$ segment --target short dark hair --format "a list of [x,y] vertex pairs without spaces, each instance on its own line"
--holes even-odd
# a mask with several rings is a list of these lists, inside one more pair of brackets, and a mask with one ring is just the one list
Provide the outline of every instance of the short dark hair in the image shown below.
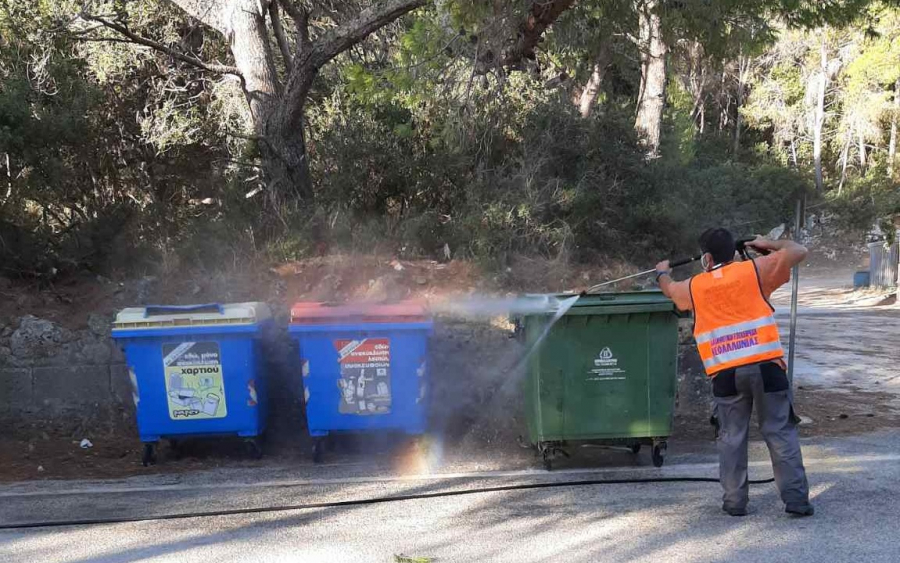
[[727,229],[721,228],[712,228],[703,232],[699,238],[699,242],[701,249],[704,253],[710,253],[715,263],[718,264],[727,263],[733,261],[736,249],[736,245],[734,237]]

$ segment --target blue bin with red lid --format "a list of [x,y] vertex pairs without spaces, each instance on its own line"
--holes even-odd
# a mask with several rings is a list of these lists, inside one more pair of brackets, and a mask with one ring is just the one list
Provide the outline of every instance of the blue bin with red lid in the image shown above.
[[433,322],[422,303],[408,301],[392,304],[334,304],[301,302],[292,307],[289,331],[299,344],[308,433],[315,439],[314,457],[317,461],[322,457],[322,438],[334,432],[398,431],[411,435],[420,435],[426,433],[429,393],[427,360],[429,338],[433,330]]

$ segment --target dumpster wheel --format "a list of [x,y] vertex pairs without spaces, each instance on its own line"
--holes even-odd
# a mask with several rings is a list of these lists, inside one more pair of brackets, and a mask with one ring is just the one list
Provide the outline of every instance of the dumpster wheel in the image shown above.
[[653,465],[658,468],[663,466],[667,450],[667,442],[663,440],[663,441],[654,442],[651,456]]
[[178,439],[172,438],[168,440],[169,450],[174,458],[175,459],[181,459],[183,455],[183,442]]
[[327,439],[324,437],[318,437],[314,439],[312,450],[312,456],[313,462],[317,464],[323,462],[324,453]]
[[555,441],[551,441],[549,442],[539,442],[537,445],[537,453],[542,456],[544,469],[551,472],[553,460],[560,456],[568,458],[571,456],[561,447],[565,445],[565,442]]
[[154,443],[144,443],[142,455],[142,466],[147,467],[156,463],[156,447]]
[[252,459],[258,460],[263,457],[263,451],[262,440],[258,437],[248,438],[245,442],[248,452]]

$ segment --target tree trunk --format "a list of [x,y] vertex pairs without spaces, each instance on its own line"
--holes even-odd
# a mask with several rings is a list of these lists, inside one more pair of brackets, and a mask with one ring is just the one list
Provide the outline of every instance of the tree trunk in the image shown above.
[[[272,201],[277,204],[285,199],[309,199],[313,196],[304,134],[306,98],[319,69],[341,53],[363,40],[370,34],[423,4],[428,0],[387,0],[359,11],[355,17],[333,28],[313,43],[309,41],[308,12],[291,2],[284,2],[281,7],[289,12],[297,27],[297,52],[290,57],[291,66],[287,70],[286,84],[282,88],[275,67],[266,15],[273,0],[168,0],[193,17],[216,30],[228,39],[249,107],[254,131],[258,139],[260,154]],[[282,50],[287,51],[287,40],[279,40]],[[569,5],[575,0],[561,0]],[[285,30],[274,29],[277,35]],[[128,35],[127,28],[119,32]]]
[[704,53],[702,44],[698,41],[693,41],[688,51],[690,67],[686,84],[687,90],[691,93],[693,100],[691,113],[691,117],[699,134],[703,135],[705,127],[705,107],[707,76],[707,67],[704,60]]
[[792,161],[793,165],[795,169],[799,168],[797,153],[796,146],[796,141],[793,136],[790,141],[790,145]]
[[827,69],[828,63],[825,39],[823,33],[823,37],[820,50],[821,58],[821,67],[818,75],[818,79],[816,95],[816,106],[814,122],[814,140],[813,151],[816,189],[818,194],[822,193],[824,189],[823,185],[824,183],[822,165],[822,136],[825,118],[825,98],[828,76]]
[[744,95],[747,76],[747,71],[749,68],[749,57],[741,55],[738,60],[738,88],[736,98],[735,123],[733,143],[733,153],[736,158],[740,148],[741,124],[742,124],[741,107]]
[[302,126],[289,129],[273,127],[273,120],[282,101],[282,89],[276,71],[265,18],[269,3],[255,0],[238,0],[231,11],[229,24],[231,49],[235,62],[243,77],[243,89],[249,106],[254,132],[259,138],[259,149],[272,203],[277,204],[284,199],[308,199],[313,196]]
[[705,131],[705,100],[701,100],[698,111],[699,115],[699,132],[702,137]]
[[589,118],[595,104],[601,88],[606,70],[611,58],[611,52],[608,40],[603,40],[601,44],[599,52],[593,66],[592,73],[584,89],[581,94],[579,105],[580,113],[583,118]]
[[849,157],[849,149],[852,142],[852,131],[848,128],[846,141],[843,148],[841,158],[841,176],[838,188],[838,195],[842,194],[842,188],[846,178],[846,173]]
[[860,172],[861,176],[865,176],[866,172],[867,164],[867,155],[865,141],[863,133],[861,129],[857,131],[858,150],[858,154],[860,166]]
[[893,177],[894,166],[896,155],[897,138],[898,128],[898,113],[900,113],[900,78],[898,78],[894,86],[893,112],[891,116],[890,139],[889,137],[888,157],[887,174],[889,178]]
[[[515,42],[502,56],[503,65],[508,68],[521,68],[524,59],[535,60],[535,49],[543,39],[543,34],[560,16],[564,12],[569,9],[575,4],[575,0],[533,0],[525,21],[521,23]],[[485,55],[493,57],[493,53],[489,51]]]
[[645,0],[639,7],[639,36],[641,52],[641,88],[639,94],[635,124],[635,129],[640,137],[650,159],[659,156],[659,150],[663,112],[665,100],[667,47],[662,37],[661,20],[657,11],[659,0]]

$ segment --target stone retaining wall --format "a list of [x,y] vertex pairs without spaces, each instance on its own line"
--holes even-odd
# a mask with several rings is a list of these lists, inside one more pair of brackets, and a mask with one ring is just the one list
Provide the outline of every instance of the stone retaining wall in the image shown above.
[[50,321],[30,315],[0,323],[0,413],[24,413],[65,409],[74,407],[104,406],[131,403],[131,395],[125,359],[110,337],[110,320],[99,315],[91,315],[87,328],[74,331],[66,329]]

